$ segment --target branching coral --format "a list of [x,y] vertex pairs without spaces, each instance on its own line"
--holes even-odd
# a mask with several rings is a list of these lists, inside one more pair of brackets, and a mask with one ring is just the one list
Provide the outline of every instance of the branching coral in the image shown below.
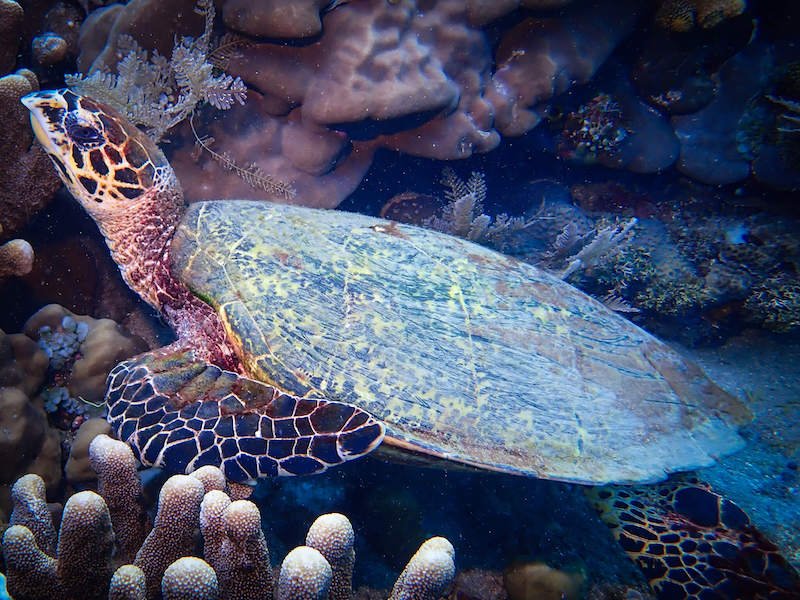
[[455,577],[454,552],[452,544],[444,538],[436,537],[430,539],[423,543],[404,569],[393,588],[390,600],[437,600],[445,591]]
[[[79,597],[89,600],[104,598],[139,600],[161,596],[174,599],[223,598],[242,600],[271,597],[272,579],[268,548],[261,527],[261,514],[254,503],[244,500],[232,501],[224,491],[216,488],[225,483],[221,471],[210,466],[192,475],[174,475],[162,486],[154,526],[136,554],[133,565],[117,565],[130,558],[136,538],[141,536],[141,526],[145,522],[140,496],[140,484],[128,445],[100,434],[90,445],[91,462],[98,472],[100,495],[90,491],[77,493],[66,502],[58,537],[45,501],[43,481],[36,475],[25,476],[16,483],[11,527],[5,532],[3,548],[7,569],[9,591],[20,600],[62,600]],[[336,570],[339,574],[337,598],[350,598],[353,551],[352,526],[343,515],[334,514],[322,516],[309,532],[308,539],[331,557],[333,568],[319,550],[304,546],[291,551],[284,562],[275,592],[278,600],[326,598]],[[452,545],[441,537],[425,542],[395,585],[395,598],[436,598],[451,583],[454,573]],[[205,561],[195,556],[198,528],[202,536]]]

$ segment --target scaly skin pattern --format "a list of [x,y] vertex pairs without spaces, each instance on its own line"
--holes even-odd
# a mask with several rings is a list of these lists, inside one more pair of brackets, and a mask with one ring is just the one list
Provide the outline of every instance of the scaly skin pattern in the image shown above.
[[649,487],[602,487],[589,489],[586,494],[624,549],[643,571],[659,598],[705,599],[718,598],[777,599],[800,598],[800,578],[795,570],[779,553],[777,547],[755,528],[746,514],[735,504],[712,491],[708,485],[694,478],[688,477]]
[[52,160],[65,185],[96,222],[127,284],[165,317],[179,337],[174,344],[121,363],[110,374],[106,400],[109,408],[108,419],[119,438],[129,443],[142,463],[185,473],[207,464],[220,466],[231,481],[246,482],[265,476],[311,474],[366,454],[380,444],[385,427],[360,408],[328,400],[322,394],[298,396],[247,377],[246,370],[216,311],[197,297],[171,272],[170,247],[184,210],[182,190],[163,153],[144,134],[108,106],[66,90],[33,93],[22,100],[31,111],[34,133]]

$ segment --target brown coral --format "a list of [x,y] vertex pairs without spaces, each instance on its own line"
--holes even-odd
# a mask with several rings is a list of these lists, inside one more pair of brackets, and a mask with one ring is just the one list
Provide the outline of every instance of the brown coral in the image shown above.
[[33,248],[26,240],[16,239],[0,245],[0,280],[10,277],[22,276],[28,274],[32,270],[34,257]]
[[110,319],[96,319],[83,315],[76,315],[60,305],[52,304],[42,308],[25,323],[24,331],[27,336],[36,341],[40,340],[42,328],[49,328],[49,331],[56,331],[60,329],[65,318],[73,319],[77,323],[85,323],[88,329],[85,339],[81,341],[75,360],[71,363],[67,386],[71,397],[80,397],[88,404],[102,404],[104,395],[106,378],[110,370],[117,364],[123,360],[148,349],[144,341],[128,333]]
[[452,582],[455,576],[455,569],[454,560],[455,554],[453,546],[447,539],[440,537],[434,537],[424,542],[409,562],[395,584],[389,600],[437,600],[444,592]]
[[323,555],[332,568],[332,578],[329,596],[330,600],[349,600],[352,592],[352,577],[355,559],[354,545],[355,537],[351,523],[344,515],[337,513],[330,513],[317,518],[309,529],[306,539],[306,545],[316,549]]
[[0,41],[0,73],[5,73],[14,68],[18,49],[21,40],[22,24],[24,16],[23,9],[18,3],[13,0],[0,0]]
[[[93,600],[107,597],[114,600],[143,600],[161,595],[165,598],[227,598],[241,600],[269,597],[272,584],[269,554],[261,527],[261,515],[255,504],[245,500],[233,501],[220,489],[206,490],[200,480],[192,476],[175,475],[166,482],[161,491],[155,526],[137,554],[135,565],[123,565],[112,574],[113,565],[127,559],[119,550],[131,546],[133,528],[124,525],[126,519],[137,518],[145,522],[137,492],[141,488],[136,470],[130,466],[130,449],[123,443],[100,434],[89,447],[92,463],[97,466],[101,495],[87,491],[71,496],[64,509],[55,553],[56,534],[44,498],[44,484],[37,475],[25,476],[16,483],[12,525],[5,533],[3,549],[7,567],[8,587],[20,600],[64,600],[77,597]],[[453,548],[446,539],[436,537],[422,545],[397,583],[395,597],[425,599],[444,590],[453,578]],[[334,572],[321,552],[306,546],[291,551],[284,562],[275,595],[279,600],[327,598]],[[342,514],[322,515],[307,537],[326,551],[342,573],[337,598],[351,598],[350,575],[352,568],[352,527]],[[191,556],[196,551],[195,536],[198,525],[203,536],[205,561]],[[216,487],[222,472],[205,474],[202,479]],[[120,510],[130,513],[123,520],[113,515]]]
[[32,216],[46,205],[61,184],[47,156],[38,143],[34,144],[27,111],[20,101],[23,96],[38,89],[38,83],[34,74],[26,70],[22,70],[0,78],[0,121],[2,128],[0,139],[0,159],[4,167],[0,170],[0,232],[4,235],[11,235],[28,222]]

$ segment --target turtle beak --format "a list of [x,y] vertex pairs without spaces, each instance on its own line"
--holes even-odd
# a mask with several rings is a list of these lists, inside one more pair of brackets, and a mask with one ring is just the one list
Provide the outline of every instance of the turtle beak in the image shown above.
[[21,98],[22,104],[29,109],[32,128],[37,139],[44,149],[51,153],[57,153],[54,141],[55,134],[63,129],[63,120],[67,107],[62,95],[57,92],[49,91],[42,91],[28,94]]

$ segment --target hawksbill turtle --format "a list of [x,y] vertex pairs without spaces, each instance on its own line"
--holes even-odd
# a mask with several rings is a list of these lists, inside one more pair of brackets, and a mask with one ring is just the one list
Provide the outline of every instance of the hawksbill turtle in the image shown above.
[[[164,317],[177,333],[177,342],[118,364],[108,376],[108,419],[116,435],[128,443],[143,464],[185,473],[207,464],[219,465],[231,481],[246,482],[265,476],[313,474],[378,448],[425,461],[447,461],[490,470],[584,484],[657,482],[674,472],[705,466],[742,445],[736,428],[751,418],[748,409],[677,352],[575,288],[541,270],[457,237],[363,215],[244,200],[197,202],[186,206],[177,178],[158,146],[110,107],[66,89],[33,93],[24,98],[37,139],[48,153],[67,188],[96,222],[127,284]],[[798,579],[793,570],[777,584],[751,565],[770,554],[741,518],[701,485],[677,483],[661,496],[631,488],[595,488],[593,499],[625,547],[669,597],[700,597],[695,590],[721,590],[743,572],[748,586],[760,576],[768,593]],[[704,512],[702,525],[724,541],[707,551],[703,570],[690,568],[698,553],[693,541],[666,529],[697,534],[697,517],[681,500],[702,497],[702,506],[721,506],[716,522]],[[728,567],[733,542],[750,567]]]
[[108,419],[117,437],[129,443],[142,463],[185,473],[209,463],[220,466],[231,480],[244,482],[267,476],[311,474],[382,447],[431,460],[438,458],[492,470],[586,484],[658,481],[671,472],[703,466],[741,446],[736,427],[750,417],[746,408],[677,352],[575,288],[537,268],[454,236],[358,214],[246,200],[185,203],[179,182],[162,152],[151,140],[111,108],[67,89],[32,93],[24,98],[35,133],[70,192],[95,220],[127,284],[162,315],[178,334],[175,343],[118,364],[108,378]]

